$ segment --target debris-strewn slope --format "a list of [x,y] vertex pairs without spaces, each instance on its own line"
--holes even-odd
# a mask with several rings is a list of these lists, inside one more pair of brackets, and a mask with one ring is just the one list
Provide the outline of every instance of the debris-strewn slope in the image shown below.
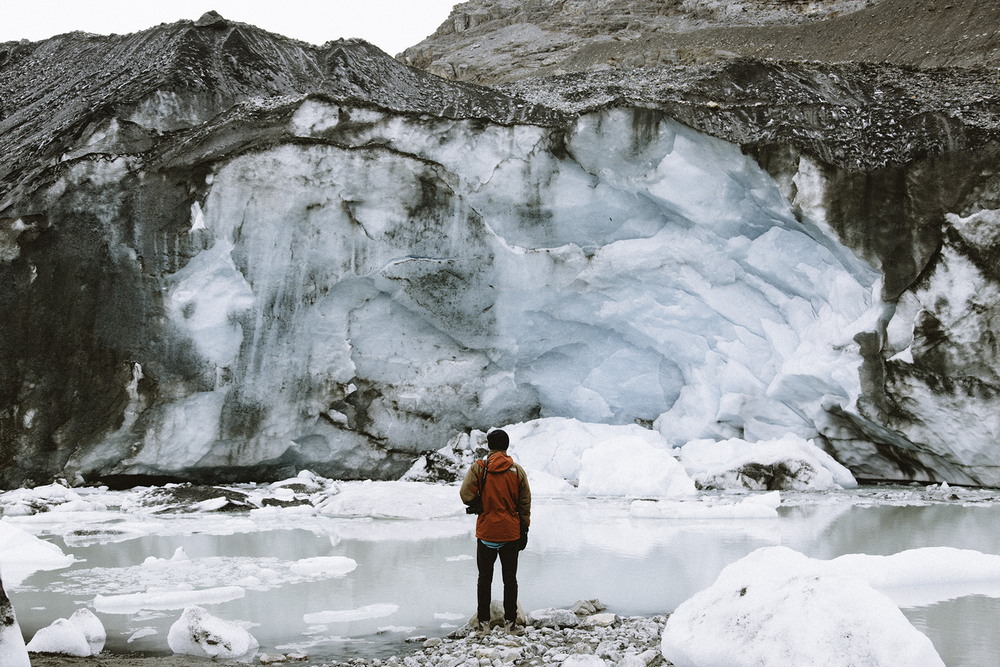
[[505,0],[471,0],[456,6],[448,20],[431,36],[401,54],[405,61],[445,77],[485,83],[508,82],[519,78],[614,68],[696,64],[742,56],[832,62],[874,62],[930,68],[948,66],[997,66],[1000,62],[1000,3],[987,0],[742,0],[735,2],[716,0],[530,0],[521,3]]

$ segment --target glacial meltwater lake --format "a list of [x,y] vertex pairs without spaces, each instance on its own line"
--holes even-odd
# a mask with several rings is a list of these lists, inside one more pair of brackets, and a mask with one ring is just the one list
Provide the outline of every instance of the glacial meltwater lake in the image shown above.
[[[159,591],[239,590],[243,596],[202,605],[219,618],[245,622],[266,652],[288,652],[296,648],[310,655],[310,664],[356,656],[382,656],[413,650],[406,637],[444,635],[464,624],[474,609],[475,566],[472,516],[414,520],[327,517],[302,512],[166,514],[143,516],[112,512],[41,514],[11,519],[17,526],[55,544],[77,560],[68,568],[34,573],[9,592],[25,637],[83,606],[95,610],[108,632],[107,650],[169,654],[166,634],[183,609],[158,599]],[[946,546],[1000,555],[1000,501],[986,492],[961,492],[960,498],[932,498],[920,487],[865,487],[853,491],[783,494],[777,519],[710,520],[639,518],[630,514],[628,499],[535,498],[529,544],[520,561],[520,600],[525,610],[571,606],[576,600],[598,598],[612,611],[622,615],[664,614],[712,583],[724,566],[761,547],[782,545],[822,560],[853,553],[886,555],[920,547]],[[903,611],[912,624],[927,635],[949,667],[995,665],[1000,654],[1000,581],[963,588],[961,583],[928,581],[907,591]],[[299,576],[310,559],[334,556],[356,560],[357,568],[343,575],[316,579]],[[144,592],[153,608],[130,607],[112,597]],[[493,596],[500,596],[500,575],[496,573]],[[104,608],[94,602],[104,595]]]

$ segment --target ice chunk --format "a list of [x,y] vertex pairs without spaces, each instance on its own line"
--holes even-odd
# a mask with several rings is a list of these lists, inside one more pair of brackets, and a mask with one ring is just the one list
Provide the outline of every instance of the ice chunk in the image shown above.
[[[51,624],[38,630],[27,646],[28,652],[41,653],[55,653],[79,657],[85,657],[98,654],[103,650],[107,635],[103,624],[93,613],[86,609],[79,609],[71,615],[69,619],[58,619]],[[5,661],[0,663],[6,665]]]
[[[329,528],[333,540],[351,539],[366,542],[393,541],[407,541],[416,542],[434,539],[445,539],[468,535],[473,529],[475,523],[469,521],[463,510],[461,515],[430,521],[423,519],[402,519],[380,520],[361,518],[345,522],[338,522]],[[451,492],[458,498],[457,487],[450,487]]]
[[348,622],[386,617],[396,613],[399,609],[399,605],[382,603],[383,604],[372,604],[354,609],[316,612],[303,615],[303,620],[307,625],[326,625],[334,623]]
[[692,667],[724,665],[735,667],[765,664],[801,664],[838,666],[852,664],[892,667],[929,667],[944,664],[928,638],[913,627],[892,601],[858,577],[824,575],[805,556],[784,547],[763,548],[725,568],[713,585],[682,603],[667,621],[662,640],[662,653],[668,661]]
[[[848,469],[810,441],[793,434],[758,442],[732,438],[720,441],[705,439],[694,440],[678,449],[672,449],[660,433],[634,425],[593,424],[566,418],[544,418],[503,427],[511,437],[510,454],[528,471],[533,492],[541,496],[583,494],[640,497],[675,497],[695,494],[695,488],[743,490],[824,490],[857,487],[857,482]],[[455,472],[458,476],[464,473],[483,434],[475,431],[436,452],[435,465],[463,467]]]
[[695,485],[682,466],[664,444],[657,447],[640,438],[625,437],[606,440],[584,452],[582,457],[579,487],[580,492],[590,495],[620,495],[630,497],[666,497],[689,496],[697,494]]
[[406,634],[414,632],[417,628],[413,626],[393,626],[380,626],[377,630],[378,634],[393,633],[401,633]]
[[891,598],[902,607],[923,606],[968,595],[983,595],[1000,598],[1000,555],[986,554],[973,550],[944,547],[923,547],[889,555],[845,554],[826,563],[826,571],[835,574],[860,577]]
[[776,508],[780,502],[777,491],[761,496],[750,496],[737,503],[713,504],[702,502],[660,502],[645,500],[633,501],[630,506],[630,514],[635,517],[650,518],[692,520],[719,519],[778,519]]
[[13,525],[8,519],[0,520],[0,571],[2,571],[4,584],[9,590],[17,587],[34,572],[45,570],[53,570],[67,567],[74,562],[74,558],[66,554],[56,545],[38,538]]
[[317,512],[333,516],[414,519],[428,519],[463,514],[464,510],[455,487],[399,481],[391,482],[364,481],[347,483],[340,487],[339,493],[317,503]]
[[455,612],[436,612],[433,617],[437,620],[453,621],[462,619],[467,618],[468,614],[461,613]]
[[530,487],[533,497],[556,496],[578,495],[578,489],[565,480],[561,478],[540,470],[531,470],[528,473]]
[[219,496],[201,501],[192,505],[191,510],[195,512],[210,512],[218,510],[229,504],[229,499],[223,496]]
[[333,556],[331,557],[317,557],[302,559],[291,564],[290,571],[294,573],[312,576],[343,577],[357,568],[357,562],[350,558]]
[[[542,495],[565,495],[573,491],[558,482],[559,478],[576,485],[581,493],[596,495],[618,495],[636,497],[662,497],[694,495],[696,485],[701,488],[744,490],[822,490],[857,487],[857,483],[850,471],[812,442],[793,434],[754,443],[736,437],[720,441],[705,439],[692,441],[675,451],[660,433],[634,425],[593,424],[565,418],[546,418],[503,427],[511,437],[510,454],[529,471],[533,492],[537,483]],[[442,450],[443,454],[457,460],[458,454]]]
[[55,653],[78,657],[86,657],[92,655],[92,649],[83,631],[80,627],[66,619],[58,619],[51,624],[38,630],[26,646],[29,653]]
[[296,136],[311,136],[323,133],[338,124],[340,120],[340,110],[337,106],[320,101],[307,99],[303,101],[293,115],[290,121],[290,128]]
[[200,590],[158,591],[151,590],[141,593],[114,595],[96,595],[93,604],[94,608],[101,613],[122,614],[132,614],[142,610],[162,610],[181,609],[194,605],[220,603],[245,597],[245,588],[238,586],[224,586]]
[[245,663],[253,662],[260,644],[243,626],[213,616],[201,607],[193,606],[185,609],[181,616],[170,628],[168,635],[168,645],[174,653]]
[[140,639],[158,634],[159,631],[155,628],[151,627],[144,627],[138,629],[129,636],[126,643],[131,643]]
[[82,608],[73,613],[69,618],[69,622],[77,626],[83,633],[91,650],[91,655],[97,655],[103,650],[107,635],[104,625],[96,615],[86,608]]
[[98,500],[85,498],[75,490],[70,488],[63,483],[54,483],[37,487],[16,489],[0,493],[0,512],[4,516],[22,516],[31,515],[41,512],[49,512],[100,511],[106,509],[105,505]]
[[704,439],[692,441],[681,447],[679,459],[700,488],[715,489],[737,489],[822,490],[857,487],[857,483],[850,471],[809,440],[789,434],[781,438],[753,443],[737,438],[733,438],[719,442]]
[[550,475],[564,479],[574,485],[580,482],[584,454],[589,450],[609,441],[618,442],[608,446],[620,448],[636,447],[648,452],[658,448],[665,451],[669,450],[668,444],[659,433],[634,425],[613,425],[589,423],[574,419],[552,417],[503,427],[511,438],[510,454],[529,471],[529,480],[533,470],[540,470]]

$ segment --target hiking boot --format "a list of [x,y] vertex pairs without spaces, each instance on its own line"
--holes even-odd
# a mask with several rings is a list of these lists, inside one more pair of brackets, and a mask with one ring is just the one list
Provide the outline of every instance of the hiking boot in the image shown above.
[[514,622],[506,621],[504,627],[505,631],[509,634],[515,636],[523,636],[525,632],[523,626],[518,625]]
[[479,622],[472,625],[472,629],[471,636],[478,638],[482,638],[487,636],[490,634],[491,630],[489,623],[483,623]]

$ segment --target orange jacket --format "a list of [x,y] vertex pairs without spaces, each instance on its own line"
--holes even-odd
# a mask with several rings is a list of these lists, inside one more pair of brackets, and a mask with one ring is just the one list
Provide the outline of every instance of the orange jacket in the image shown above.
[[493,542],[509,542],[520,538],[522,526],[526,529],[530,523],[531,496],[526,474],[504,451],[491,451],[486,460],[478,460],[470,468],[461,486],[460,497],[465,504],[480,494],[480,476],[485,462],[487,466],[482,492],[483,511],[478,517],[476,527],[476,538]]

